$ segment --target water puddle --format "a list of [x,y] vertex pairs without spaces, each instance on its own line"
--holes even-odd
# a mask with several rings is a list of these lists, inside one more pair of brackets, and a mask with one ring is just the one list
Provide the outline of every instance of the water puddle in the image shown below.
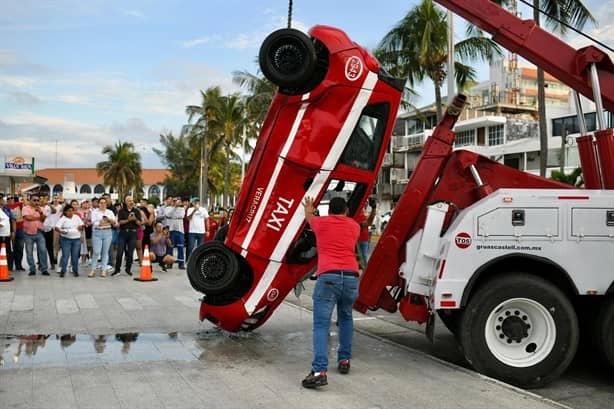
[[258,354],[251,353],[243,344],[257,338],[254,334],[233,334],[217,329],[193,333],[121,333],[109,335],[79,334],[0,335],[0,371],[23,368],[92,366],[126,362],[220,360],[231,357],[235,361],[247,361],[258,358]]

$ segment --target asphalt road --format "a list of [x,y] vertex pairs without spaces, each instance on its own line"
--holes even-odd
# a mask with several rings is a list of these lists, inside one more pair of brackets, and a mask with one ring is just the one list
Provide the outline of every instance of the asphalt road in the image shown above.
[[[531,392],[567,406],[580,409],[601,409],[614,407],[614,370],[602,366],[597,356],[590,350],[583,348],[581,343],[577,356],[566,372],[557,380],[541,389],[532,389]],[[461,347],[452,334],[438,318],[436,322],[434,342],[430,343],[424,334],[424,327],[404,321],[399,313],[391,314],[384,311],[374,311],[364,316],[355,312],[355,327],[359,331],[377,336],[397,344],[403,345],[468,369],[472,369],[470,364],[465,360]],[[289,294],[286,301],[311,309],[311,295],[314,281],[305,281],[305,289],[299,298]],[[386,323],[389,325],[374,325],[373,320]]]

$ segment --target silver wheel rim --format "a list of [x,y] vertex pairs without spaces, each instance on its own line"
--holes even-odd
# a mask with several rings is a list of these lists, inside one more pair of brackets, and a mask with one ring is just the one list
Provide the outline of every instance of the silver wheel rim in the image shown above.
[[554,347],[556,339],[556,325],[550,312],[541,304],[533,300],[525,298],[515,298],[504,301],[491,311],[486,322],[485,331],[485,340],[490,351],[500,362],[513,367],[528,367],[538,364],[548,357]]

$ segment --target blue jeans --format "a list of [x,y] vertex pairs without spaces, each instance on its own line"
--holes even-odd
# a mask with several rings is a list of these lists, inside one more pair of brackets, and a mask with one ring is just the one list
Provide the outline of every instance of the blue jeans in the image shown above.
[[119,230],[119,241],[117,251],[115,267],[114,272],[119,273],[120,269],[121,269],[122,259],[125,253],[126,260],[125,265],[125,270],[127,273],[131,273],[131,267],[133,262],[134,252],[136,247],[137,235],[136,230]]
[[203,244],[204,242],[204,234],[200,233],[189,233],[188,240],[187,250],[186,255],[186,260],[188,259],[192,251],[197,247]]
[[[24,238],[25,244],[27,261],[29,265],[29,269],[30,273],[35,273],[36,269],[36,264],[33,253],[34,244],[36,244],[37,250],[38,259],[40,263],[41,272],[48,272],[47,257],[47,253],[44,236],[42,232],[38,231],[37,233],[32,235],[26,233]],[[17,265],[17,258],[15,262]]]
[[358,242],[361,253],[362,258],[365,265],[365,267],[368,260],[368,255],[369,241],[360,241]]
[[22,269],[23,251],[24,251],[25,235],[23,228],[15,231],[15,238],[13,242],[13,252],[12,259],[9,258],[9,269],[12,270]]
[[92,234],[92,248],[93,254],[91,266],[91,270],[95,270],[97,261],[101,256],[101,268],[102,270],[106,269],[108,262],[109,249],[111,245],[113,234],[111,229],[93,229]]
[[69,258],[70,256],[72,267],[72,273],[78,273],[79,259],[81,243],[80,238],[71,239],[64,237],[60,237],[60,244],[62,253],[61,264],[61,273],[66,273]]
[[339,335],[338,357],[337,362],[347,359],[351,359],[353,328],[353,322],[352,313],[353,305],[358,295],[358,278],[347,274],[325,274],[318,276],[313,294],[313,340],[314,358],[311,369],[315,372],[326,371],[328,367],[328,344],[329,330],[333,308],[337,305],[337,316]]
[[[184,267],[184,243],[185,239],[184,237],[184,233],[177,231],[170,231],[170,237],[172,244],[170,248],[170,253],[172,256],[172,248],[175,247],[177,248],[177,261],[180,267]],[[167,251],[168,254],[168,248]]]

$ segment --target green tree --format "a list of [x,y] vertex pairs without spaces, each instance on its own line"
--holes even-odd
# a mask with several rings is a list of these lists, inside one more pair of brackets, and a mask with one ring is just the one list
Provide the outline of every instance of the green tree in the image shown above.
[[134,145],[129,142],[124,142],[118,141],[115,146],[107,145],[102,150],[102,154],[108,156],[107,160],[97,163],[96,167],[98,175],[102,175],[105,184],[109,185],[116,188],[119,195],[119,199],[123,201],[126,194],[131,191],[138,191],[143,189],[142,170],[140,154],[134,151]]
[[[375,52],[376,56],[391,74],[400,78],[407,78],[411,88],[428,78],[433,82],[434,86],[438,121],[443,117],[441,89],[446,77],[447,47],[447,23],[445,13],[430,0],[422,0],[420,4],[410,10],[404,18],[389,32],[382,39]],[[493,60],[495,56],[501,55],[501,50],[491,39],[486,37],[472,25],[467,28],[467,38],[455,44],[455,57],[462,61]],[[472,67],[456,61],[455,66],[455,80],[461,88],[468,81],[476,79],[476,73]]]
[[189,135],[190,140],[190,144],[200,155],[199,168],[203,179],[198,182],[202,188],[202,201],[206,206],[209,193],[209,168],[212,157],[223,147],[222,140],[218,135],[215,121],[222,96],[221,87],[209,87],[205,92],[201,91],[201,105],[187,105],[185,111],[188,116],[188,122],[190,125],[184,128],[182,134]]
[[233,149],[242,144],[242,131],[246,121],[243,101],[239,94],[232,94],[221,98],[219,103],[216,107],[215,119],[210,122],[213,128],[218,132],[223,142],[225,155],[223,199],[224,206],[228,207],[230,203],[229,191],[231,187],[231,161],[238,158]]
[[198,173],[193,170],[197,168],[199,159],[198,152],[193,149],[190,143],[190,138],[182,134],[176,138],[171,132],[160,135],[160,142],[164,149],[162,150],[155,148],[153,149],[170,171],[172,175],[165,178],[164,183],[168,189],[168,193],[172,195],[180,195],[184,197],[192,197],[198,188]]
[[[539,26],[541,22],[540,8],[546,12],[545,20],[546,26],[555,32],[563,35],[567,32],[567,28],[563,23],[570,25],[581,30],[588,21],[595,23],[595,19],[584,4],[582,0],[533,0],[534,13],[533,16],[535,22]],[[545,176],[547,167],[548,145],[546,114],[545,83],[544,69],[537,67],[538,110],[540,139],[540,175]],[[556,17],[559,21],[556,20],[550,16]]]
[[582,168],[578,167],[570,174],[565,174],[564,172],[557,170],[553,170],[551,175],[551,179],[571,185],[577,187],[581,187],[584,183],[582,172]]

